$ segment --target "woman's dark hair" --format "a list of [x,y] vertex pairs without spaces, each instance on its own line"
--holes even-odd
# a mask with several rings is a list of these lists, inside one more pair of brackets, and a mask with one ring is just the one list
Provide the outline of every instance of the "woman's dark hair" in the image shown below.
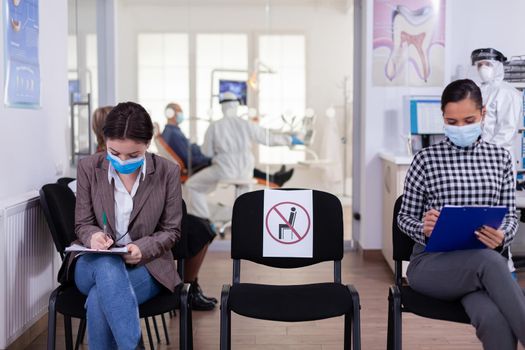
[[132,102],[124,102],[119,104],[111,110],[107,116],[103,129],[104,139],[129,139],[146,144],[150,142],[153,136],[153,126],[151,118],[145,109],[139,104]]
[[468,98],[475,103],[477,108],[482,109],[483,107],[482,96],[481,92],[479,88],[472,80],[468,79],[464,79],[451,82],[444,90],[442,94],[441,101],[441,109],[444,113],[445,106],[449,103],[454,102],[458,102]]

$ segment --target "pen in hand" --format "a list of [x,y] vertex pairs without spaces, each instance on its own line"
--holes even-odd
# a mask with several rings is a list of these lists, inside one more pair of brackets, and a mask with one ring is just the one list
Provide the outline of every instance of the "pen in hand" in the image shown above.
[[107,233],[107,217],[106,212],[103,212],[103,230],[105,241],[105,249],[109,249],[113,243],[112,237]]

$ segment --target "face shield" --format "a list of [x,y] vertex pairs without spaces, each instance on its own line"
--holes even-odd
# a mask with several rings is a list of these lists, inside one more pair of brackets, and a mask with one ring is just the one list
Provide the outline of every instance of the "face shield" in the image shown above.
[[474,50],[471,54],[472,65],[475,66],[480,78],[483,83],[489,83],[495,81],[503,80],[504,72],[503,64],[507,59],[502,53],[497,50],[490,48],[480,49]]

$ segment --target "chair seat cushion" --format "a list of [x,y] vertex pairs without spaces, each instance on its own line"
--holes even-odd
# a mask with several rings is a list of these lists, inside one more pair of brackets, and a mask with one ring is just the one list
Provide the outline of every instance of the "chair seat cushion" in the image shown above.
[[245,316],[260,319],[291,322],[298,321],[305,321],[322,319],[344,315],[352,309],[352,300],[350,292],[346,286],[336,283],[324,283],[303,285],[281,286],[244,283],[236,283],[231,287],[228,303],[230,309],[236,313]]
[[411,312],[420,316],[435,319],[465,323],[470,323],[470,320],[463,307],[460,301],[450,302],[437,299],[418,293],[408,286],[403,286],[401,289],[401,302],[406,311]]
[[[161,293],[153,298],[139,305],[139,313],[141,318],[154,316],[174,310],[179,308],[180,302],[180,286],[172,293],[164,288]],[[62,291],[59,295],[56,302],[56,308],[57,312],[66,315],[76,318],[84,318],[86,314],[84,306],[86,301],[86,296],[81,293],[76,287],[72,286]]]
[[139,314],[141,318],[150,317],[171,311],[179,308],[180,304],[180,287],[178,286],[173,293],[165,289],[162,290],[158,295],[151,299],[139,305]]
[[75,286],[68,286],[58,294],[56,301],[56,311],[61,314],[76,318],[84,318],[86,314],[84,306],[86,300],[86,296],[81,293]]

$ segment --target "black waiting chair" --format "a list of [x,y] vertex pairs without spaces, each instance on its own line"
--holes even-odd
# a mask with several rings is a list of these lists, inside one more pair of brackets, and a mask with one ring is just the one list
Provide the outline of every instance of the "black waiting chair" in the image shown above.
[[[231,349],[231,312],[257,319],[291,322],[308,321],[330,318],[344,315],[344,349],[360,349],[360,308],[358,291],[351,285],[343,285],[341,281],[341,261],[343,257],[343,220],[341,203],[334,195],[313,190],[313,258],[285,258],[263,257],[263,224],[264,190],[244,194],[237,198],[233,208],[231,254],[233,261],[233,285],[223,285],[221,297],[220,342],[220,350]],[[297,285],[269,285],[246,283],[241,283],[240,278],[241,259],[276,268],[299,268],[327,261],[334,261],[334,282]]]
[[387,350],[402,350],[402,312],[410,312],[423,317],[434,319],[470,324],[470,319],[459,301],[451,302],[433,298],[419,293],[411,289],[409,285],[405,283],[402,277],[402,261],[409,261],[412,253],[414,242],[410,237],[401,231],[397,224],[397,217],[401,207],[402,199],[402,195],[396,200],[393,212],[392,234],[393,248],[393,257],[395,265],[395,284],[389,287],[388,306],[388,323]]
[[[65,256],[64,251],[76,238],[74,231],[74,216],[76,197],[70,189],[62,184],[46,184],[40,191],[40,202],[50,230],[56,248],[63,260]],[[56,316],[57,312],[64,316],[65,337],[67,350],[73,349],[71,318],[81,319],[75,348],[77,350],[84,335],[86,314],[84,307],[86,297],[72,284],[61,284],[50,295],[48,311],[48,349],[55,349],[56,337]],[[173,293],[166,291],[139,306],[140,317],[145,319],[166,313],[175,309],[180,309],[180,349],[191,349],[192,326],[188,321],[191,317],[191,311],[188,300],[189,284],[185,284]],[[154,348],[148,321],[146,322],[150,347]],[[185,235],[180,239],[186,239]]]
[[75,181],[75,178],[69,177],[63,177],[58,179],[57,178],[57,183],[63,185],[67,186],[69,183]]

